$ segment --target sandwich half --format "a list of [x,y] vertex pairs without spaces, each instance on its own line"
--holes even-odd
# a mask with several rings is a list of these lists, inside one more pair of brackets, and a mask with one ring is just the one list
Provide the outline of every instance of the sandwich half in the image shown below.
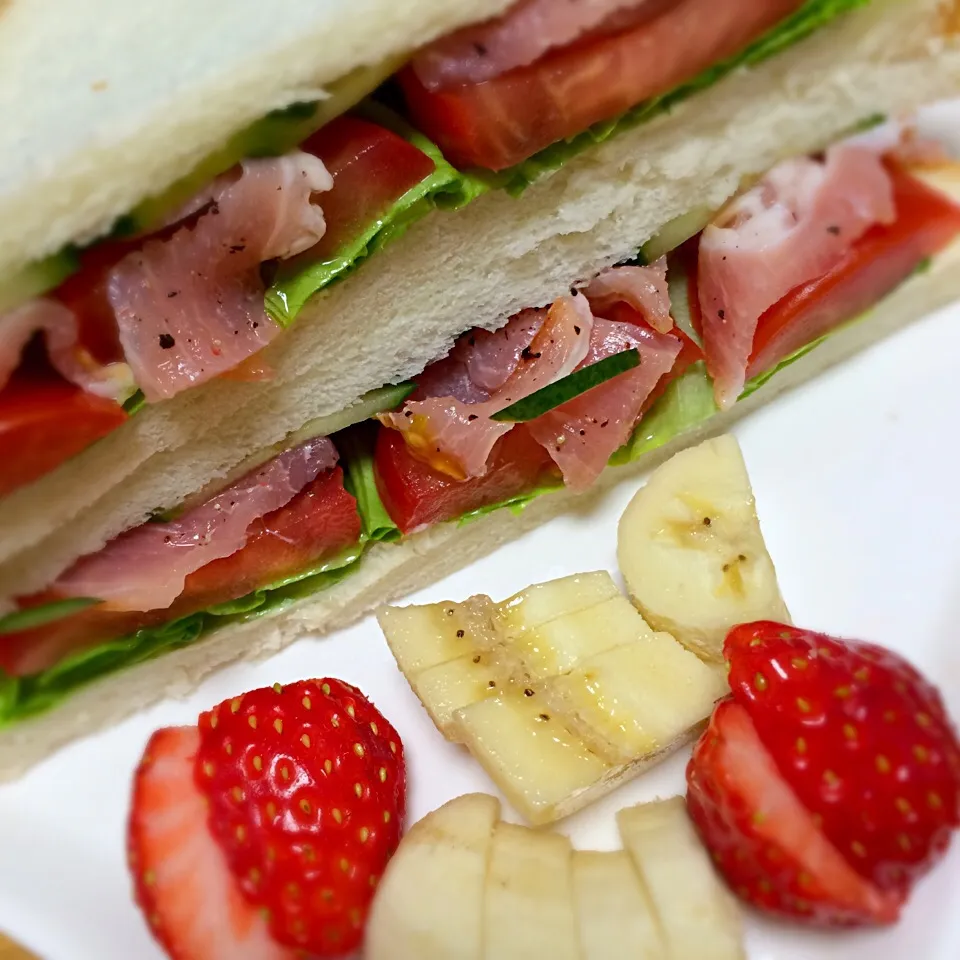
[[[323,633],[443,574],[655,461],[960,293],[960,176],[910,119],[922,104],[960,92],[957,6],[937,0],[848,0],[567,2],[523,0],[519,3],[395,4],[343,9],[301,2],[265,12],[230,4],[200,24],[187,5],[171,4],[148,32],[127,5],[115,31],[64,65],[87,89],[58,105],[44,84],[10,110],[0,197],[0,334],[0,775],[13,776],[60,744],[173,692],[237,657],[266,655],[304,632]],[[0,81],[34,78],[27,52],[60,28],[13,7],[0,20]]]

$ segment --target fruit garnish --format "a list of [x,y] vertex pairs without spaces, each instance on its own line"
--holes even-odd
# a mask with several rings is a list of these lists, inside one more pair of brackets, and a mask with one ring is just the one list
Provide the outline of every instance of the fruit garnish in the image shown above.
[[515,807],[531,824],[555,822],[587,805],[691,740],[727,687],[720,668],[705,664],[668,634],[653,632],[606,572],[592,572],[536,584],[497,604],[487,596],[425,606],[383,607],[377,615],[401,671],[445,738],[465,745]]
[[775,568],[766,547],[758,519],[755,499],[740,446],[732,435],[720,436],[678,453],[655,470],[624,511],[618,527],[618,561],[632,600],[653,629],[666,631],[704,660],[721,662],[723,642],[729,629],[735,624],[762,619],[790,620],[779,588]]
[[341,957],[353,953],[362,941],[366,916],[378,882],[400,840],[405,809],[405,779],[402,744],[395,730],[358,690],[336,679],[322,679],[259,689],[231,699],[201,715],[198,726],[159,730],[151,739],[135,779],[129,829],[129,852],[138,900],[156,937],[174,960],[293,960],[298,957]]
[[764,747],[746,711],[730,699],[717,707],[706,731],[696,745],[687,770],[689,812],[717,866],[733,890],[744,900],[766,911],[825,925],[848,925],[893,922],[899,916],[899,897],[886,896],[857,874],[838,851],[821,833],[814,815],[801,804],[780,775],[773,758]]
[[135,897],[155,937],[173,960],[295,960],[296,953],[274,942],[258,909],[244,898],[206,824],[206,800],[194,782],[194,759],[201,739],[195,726],[160,729],[151,737],[135,775],[128,831],[128,861],[134,879]]
[[766,748],[774,755],[780,772],[805,807],[818,815],[824,835],[841,851],[854,869],[881,889],[906,891],[940,859],[949,843],[952,830],[960,824],[960,744],[938,691],[907,660],[881,647],[762,621],[732,629],[724,646],[734,698],[747,710]]
[[960,744],[937,690],[901,657],[872,644],[839,639],[766,620],[731,629],[724,646],[733,696],[717,708],[687,767],[688,810],[726,879],[740,896],[766,910],[825,925],[885,924],[896,920],[914,882],[941,858],[960,819]]
[[744,960],[741,920],[737,903],[717,875],[688,818],[682,797],[630,807],[616,814],[623,850],[574,851],[561,834],[500,821],[500,801],[483,793],[457,797],[425,817],[410,829],[385,873],[371,910],[365,946],[367,960],[540,960],[623,960],[627,957],[688,960]]

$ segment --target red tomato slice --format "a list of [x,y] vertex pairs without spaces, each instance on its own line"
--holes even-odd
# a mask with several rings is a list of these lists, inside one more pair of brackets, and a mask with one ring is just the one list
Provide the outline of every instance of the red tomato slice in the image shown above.
[[400,136],[376,124],[351,116],[341,116],[310,137],[300,148],[322,159],[333,179],[334,187],[319,197],[327,227],[324,238],[307,253],[311,259],[334,255],[343,245],[357,237],[407,191],[430,175],[435,169],[434,162],[425,154]]
[[127,242],[104,241],[83,252],[80,261],[80,269],[60,285],[55,293],[56,297],[73,311],[78,320],[80,342],[102,363],[122,361],[124,357],[120,343],[118,325],[107,295],[107,274],[121,258],[136,248],[138,244]]
[[767,311],[760,319],[747,372],[748,378],[770,369],[790,354],[873,306],[908,277],[924,259],[943,249],[960,233],[960,208],[943,195],[896,167],[890,166],[894,184],[897,219],[891,226],[876,225],[858,241],[839,264],[825,276],[797,288]]
[[375,452],[375,466],[378,491],[388,513],[403,533],[409,533],[425,525],[456,519],[469,512],[529,491],[554,468],[552,462],[544,449],[534,441],[522,426],[518,426],[499,439],[492,452],[487,475],[462,482],[434,470],[411,455],[401,433],[391,429],[380,427]]
[[[752,377],[771,369],[787,356],[875,305],[912,273],[923,260],[941,250],[960,234],[960,208],[941,193],[929,187],[900,168],[890,164],[898,219],[891,225],[876,225],[860,238],[837,265],[822,277],[796,288],[764,313],[758,324],[747,374]],[[697,286],[697,265],[696,244],[693,240],[682,254],[688,274],[688,295],[693,325],[699,331],[702,325]]]
[[29,369],[19,370],[0,393],[0,497],[39,478],[122,424],[128,417],[120,406],[111,400],[94,396],[67,382],[52,371],[35,369],[31,364]]
[[554,142],[577,135],[596,122],[615,117],[648,98],[666,93],[711,66],[739,52],[798,7],[802,0],[682,0],[656,19],[606,38],[577,42],[530,65],[487,81],[430,92],[408,66],[399,76],[409,109],[417,125],[439,145],[449,160],[456,165],[503,169],[518,163]]
[[[102,611],[95,606],[41,628],[0,636],[0,667],[10,675],[29,675],[51,667],[67,655],[115,637],[127,635],[143,627],[160,624],[222,602],[241,597],[259,587],[292,575],[358,541],[362,529],[354,498],[344,489],[342,469],[338,466],[317,478],[284,507],[251,524],[247,545],[234,555],[214,561],[187,577],[184,591],[170,608],[146,613]],[[59,599],[51,590],[22,600],[24,608]]]

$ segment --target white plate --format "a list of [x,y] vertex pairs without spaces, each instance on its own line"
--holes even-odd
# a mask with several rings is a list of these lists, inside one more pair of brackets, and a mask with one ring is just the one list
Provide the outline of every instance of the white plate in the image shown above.
[[[794,619],[803,626],[874,640],[902,652],[940,683],[953,716],[960,716],[960,513],[958,427],[960,416],[960,303],[889,340],[754,415],[737,429],[756,491],[764,532]],[[411,822],[457,794],[494,788],[476,764],[439,736],[400,675],[373,619],[323,641],[303,640],[265,663],[235,666],[205,683],[188,701],[164,703],[109,731],[64,750],[17,783],[0,788],[0,926],[46,960],[163,960],[131,900],[124,854],[124,833],[130,776],[148,736],[158,726],[194,722],[199,711],[245,689],[307,677],[338,676],[362,688],[397,727],[407,747]],[[748,917],[750,960],[890,960],[909,956],[931,960],[957,960],[960,945],[960,843],[919,889],[898,928],[880,933],[818,935]],[[560,518],[412,599],[421,602],[463,598],[475,591],[502,598],[530,583],[586,569],[615,569],[615,523],[637,484],[616,490],[593,512]],[[685,752],[562,825],[579,847],[608,848],[615,844],[614,811],[623,805],[683,791]]]

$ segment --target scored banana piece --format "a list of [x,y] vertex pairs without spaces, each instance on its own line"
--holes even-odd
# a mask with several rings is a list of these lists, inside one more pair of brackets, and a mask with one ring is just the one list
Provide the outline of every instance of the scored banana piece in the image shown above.
[[422,607],[384,608],[378,617],[392,651],[412,688],[445,738],[466,746],[516,809],[531,823],[544,824],[563,818],[600,798],[694,737],[727,687],[723,673],[703,663],[666,633],[654,633],[606,572],[593,572],[536,584],[497,605],[487,597],[473,597],[461,605],[449,602]]
[[740,960],[744,957],[738,907],[719,880],[690,823],[681,798],[633,807],[617,815],[626,851],[573,851],[568,840],[559,834],[500,821],[500,801],[478,793],[454,799],[415,824],[401,842],[376,892],[367,925],[365,957],[369,960],[595,960]]
[[775,569],[762,537],[752,489],[738,442],[726,434],[679,453],[656,469],[622,514],[618,531],[618,561],[632,599],[653,629],[666,631],[702,658],[721,663],[724,638],[733,625],[759,620],[790,621],[778,584]]

